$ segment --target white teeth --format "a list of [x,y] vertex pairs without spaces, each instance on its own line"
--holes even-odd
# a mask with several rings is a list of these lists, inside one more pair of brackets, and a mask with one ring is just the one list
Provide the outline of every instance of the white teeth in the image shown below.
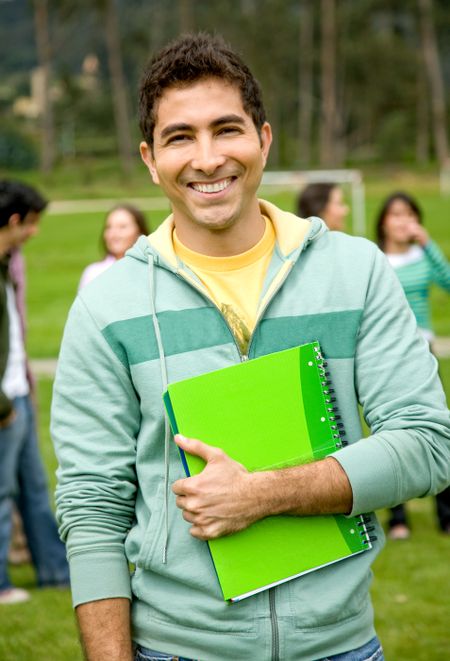
[[228,187],[232,180],[230,177],[219,182],[211,183],[193,183],[191,184],[194,189],[195,190],[202,193],[214,193],[219,192],[223,190]]

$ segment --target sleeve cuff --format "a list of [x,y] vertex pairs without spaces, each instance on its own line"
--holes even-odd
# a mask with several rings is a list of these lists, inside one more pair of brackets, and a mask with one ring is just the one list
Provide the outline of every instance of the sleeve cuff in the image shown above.
[[330,456],[337,460],[345,471],[350,482],[353,494],[353,505],[349,517],[372,511],[380,508],[389,507],[395,504],[398,491],[397,481],[393,464],[388,451],[378,443],[374,442],[367,438],[341,449]]
[[76,554],[69,559],[71,580],[72,600],[74,607],[87,602],[103,599],[123,597],[131,600],[131,586],[129,565],[124,555],[116,552],[99,552],[84,554]]

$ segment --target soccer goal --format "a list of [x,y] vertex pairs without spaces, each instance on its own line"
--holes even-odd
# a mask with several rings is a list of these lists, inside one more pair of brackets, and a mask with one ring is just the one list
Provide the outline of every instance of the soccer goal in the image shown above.
[[262,180],[262,185],[264,188],[277,190],[284,189],[292,190],[294,187],[299,193],[308,183],[335,183],[340,185],[349,190],[352,223],[351,232],[356,235],[365,236],[366,232],[365,203],[365,193],[363,179],[361,172],[357,170],[341,169],[343,170],[322,170],[300,171],[265,171]]

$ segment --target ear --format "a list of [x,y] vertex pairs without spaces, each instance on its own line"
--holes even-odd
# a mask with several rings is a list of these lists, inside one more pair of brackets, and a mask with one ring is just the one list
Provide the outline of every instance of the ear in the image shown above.
[[263,166],[265,167],[268,157],[272,140],[272,132],[270,124],[267,122],[265,122],[262,127],[260,132],[261,148],[263,160]]
[[11,215],[8,221],[8,226],[10,227],[14,227],[18,225],[21,221],[21,217],[20,214],[16,213],[15,213]]
[[146,141],[141,142],[139,147],[142,160],[146,165],[150,172],[152,179],[155,184],[159,185],[159,178],[157,172],[153,155],[151,148]]

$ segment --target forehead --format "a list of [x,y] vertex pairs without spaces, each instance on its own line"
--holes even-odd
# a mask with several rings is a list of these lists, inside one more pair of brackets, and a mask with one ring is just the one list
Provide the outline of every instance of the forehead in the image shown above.
[[252,121],[244,109],[240,90],[237,86],[217,78],[204,78],[187,85],[169,87],[165,89],[156,106],[155,119],[155,131],[163,130],[166,125],[174,123],[184,123],[192,125],[206,121],[214,121],[219,115],[238,114],[247,120]]
[[404,200],[397,198],[392,201],[389,207],[388,211],[391,213],[414,213],[414,212],[410,205]]
[[126,209],[120,208],[112,211],[109,214],[106,221],[106,225],[109,226],[116,223],[130,222],[134,222],[134,219],[131,213]]

